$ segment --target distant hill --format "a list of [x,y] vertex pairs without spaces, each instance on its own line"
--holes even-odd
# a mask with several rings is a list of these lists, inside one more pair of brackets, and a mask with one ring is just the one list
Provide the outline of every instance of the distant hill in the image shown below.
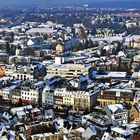
[[0,0],[0,5],[1,7],[5,6],[16,5],[28,5],[32,4],[36,5],[37,4],[46,4],[50,6],[54,5],[61,6],[68,5],[68,6],[85,4],[85,3],[92,7],[118,7],[123,8],[121,7],[128,8],[140,8],[140,0]]

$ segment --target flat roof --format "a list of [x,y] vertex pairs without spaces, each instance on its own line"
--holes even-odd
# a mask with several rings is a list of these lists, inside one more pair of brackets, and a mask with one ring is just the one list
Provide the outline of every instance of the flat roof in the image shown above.
[[126,136],[131,135],[133,134],[129,131],[123,129],[119,127],[114,127],[116,128],[112,128],[111,130],[116,132],[120,134]]
[[109,72],[107,76],[110,77],[114,77],[119,78],[126,77],[127,73],[128,72]]
[[33,28],[29,30],[25,33],[37,33],[35,32],[44,33],[53,33],[57,31],[55,30],[54,30],[51,28]]
[[51,64],[53,65],[49,65],[48,68],[52,68],[65,69],[73,69],[71,68],[77,69],[75,68],[80,69],[85,69],[91,67],[89,66],[91,65],[87,66],[83,64],[60,64],[62,65],[55,64]]

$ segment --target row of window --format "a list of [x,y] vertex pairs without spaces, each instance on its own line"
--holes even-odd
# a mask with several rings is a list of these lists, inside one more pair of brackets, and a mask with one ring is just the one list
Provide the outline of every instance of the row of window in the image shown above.
[[19,100],[19,97],[12,97],[12,99]]
[[22,99],[32,100],[37,101],[37,98],[31,98],[24,96],[26,97],[22,96]]
[[[76,97],[79,98],[83,98],[88,99],[88,96],[84,96],[73,94],[75,99]],[[68,97],[72,98],[72,95],[65,95],[56,93],[55,96],[61,96]]]
[[30,93],[22,92],[22,94],[27,95],[34,96],[38,96],[34,93]]

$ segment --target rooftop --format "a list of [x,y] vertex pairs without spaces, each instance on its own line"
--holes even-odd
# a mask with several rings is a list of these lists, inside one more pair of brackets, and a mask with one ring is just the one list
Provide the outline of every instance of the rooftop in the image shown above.
[[124,128],[118,127],[114,127],[116,128],[112,128],[111,130],[119,134],[126,136],[132,135],[133,134],[129,131],[122,129]]
[[53,33],[57,31],[55,30],[54,30],[51,28],[33,28],[29,30],[25,33],[29,34],[32,33],[38,33],[36,32],[41,33]]

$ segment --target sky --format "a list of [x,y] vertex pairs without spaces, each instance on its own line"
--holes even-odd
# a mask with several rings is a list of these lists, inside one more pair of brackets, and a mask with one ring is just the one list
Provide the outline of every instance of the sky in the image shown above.
[[140,7],[140,0],[0,0],[0,4],[1,6],[10,5],[17,5],[21,4],[19,5],[23,4],[22,5],[26,4],[24,5],[33,4],[49,4],[47,5],[53,4],[62,6],[60,5],[65,4],[65,5],[74,4],[80,4],[85,3],[97,6],[99,5],[100,6],[106,6],[104,7],[109,6],[107,7],[116,6],[114,5],[118,6],[119,6],[119,5],[123,7],[123,4],[125,8],[128,5],[134,7],[132,6]]
[[135,1],[139,1],[137,0],[0,0],[0,3],[3,4],[20,4],[35,3],[51,3],[49,2],[58,4],[61,3],[78,3],[76,2],[81,3],[83,3],[81,2],[85,3],[88,2],[86,3],[90,2],[94,2],[92,3],[96,2],[100,2],[113,1],[121,1],[119,2],[124,1],[130,1],[134,2]]

